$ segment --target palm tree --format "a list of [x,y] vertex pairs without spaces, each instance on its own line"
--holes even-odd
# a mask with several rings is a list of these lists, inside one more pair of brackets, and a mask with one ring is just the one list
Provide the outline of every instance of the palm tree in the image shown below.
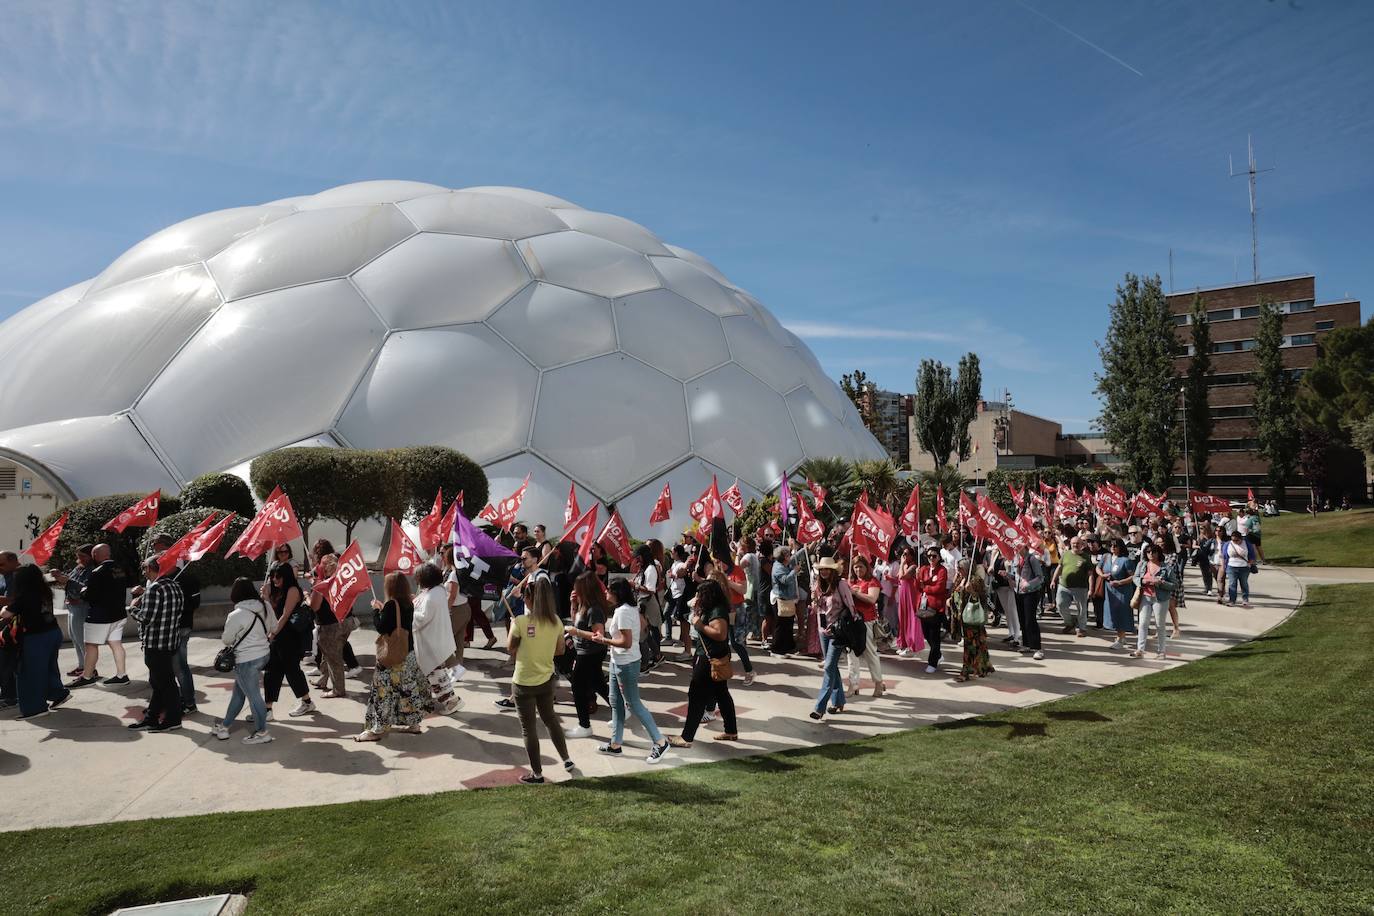
[[846,493],[851,474],[850,462],[843,458],[833,457],[831,458],[812,458],[802,463],[793,476],[799,483],[808,479],[824,488],[828,492],[826,506],[831,511],[830,520],[847,517],[852,507],[852,500]]
[[848,484],[850,501],[856,501],[862,492],[868,491],[870,504],[885,508],[889,513],[894,511],[893,505],[902,489],[902,481],[897,468],[890,459],[862,460],[853,463]]
[[923,504],[929,500],[932,516],[935,511],[935,498],[938,487],[942,487],[945,497],[946,512],[951,523],[956,517],[959,496],[959,492],[968,482],[958,471],[957,466],[948,464],[932,471],[922,472],[920,482],[922,489]]

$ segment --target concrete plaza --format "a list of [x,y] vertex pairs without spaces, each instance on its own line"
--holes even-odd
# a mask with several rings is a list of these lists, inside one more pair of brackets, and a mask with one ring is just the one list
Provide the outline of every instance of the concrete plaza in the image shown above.
[[[393,734],[376,744],[351,741],[361,727],[370,667],[345,699],[315,699],[320,712],[293,720],[285,714],[294,702],[284,689],[270,745],[245,746],[238,740],[250,730],[240,719],[229,742],[213,739],[209,727],[228,702],[232,681],[209,665],[220,644],[216,633],[194,635],[190,652],[200,709],[180,731],[161,734],[129,731],[149,695],[138,645],[128,643],[131,685],[80,689],[65,706],[38,720],[17,722],[13,710],[0,715],[0,778],[8,803],[6,830],[363,800],[515,783],[527,766],[518,717],[493,705],[507,691],[511,669],[502,651],[469,650],[462,692],[466,705],[453,716],[429,718],[421,735]],[[758,678],[750,688],[732,680],[741,740],[729,744],[710,740],[720,729],[719,720],[702,728],[692,749],[671,751],[662,768],[842,741],[1041,703],[1186,663],[1257,636],[1289,616],[1304,597],[1303,583],[1275,567],[1265,567],[1252,581],[1253,609],[1221,606],[1202,596],[1195,573],[1189,573],[1188,606],[1180,611],[1183,636],[1170,642],[1167,660],[1131,659],[1098,629],[1083,638],[1061,633],[1058,617],[1043,617],[1045,660],[1004,650],[1004,628],[988,632],[996,674],[967,683],[954,683],[962,651],[948,645],[940,674],[925,675],[925,657],[904,660],[887,653],[882,658],[886,696],[875,700],[868,680],[844,713],[818,724],[807,717],[821,680],[816,660],[770,658],[762,649],[753,652]],[[603,703],[593,720],[594,737],[569,741],[579,778],[645,771],[649,741],[637,726],[627,731],[624,756],[612,757],[595,752],[609,734],[609,711]],[[664,734],[677,733],[686,713],[687,664],[671,662],[642,678],[642,694]],[[545,774],[552,780],[567,779],[542,728]],[[364,666],[371,662],[371,630],[359,630],[351,640]],[[565,728],[576,724],[568,688],[562,684],[557,694]],[[74,664],[72,649],[64,645],[60,659],[64,672]],[[101,674],[113,674],[108,650],[101,650]]]

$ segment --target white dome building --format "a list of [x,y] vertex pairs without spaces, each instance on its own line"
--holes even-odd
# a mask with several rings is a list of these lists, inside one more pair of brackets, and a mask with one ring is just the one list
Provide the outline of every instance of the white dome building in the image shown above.
[[34,470],[66,498],[159,487],[173,493],[199,473],[237,468],[263,452],[298,443],[367,448],[436,443],[458,448],[485,466],[494,501],[532,475],[523,516],[558,526],[570,482],[577,483],[581,503],[616,501],[635,536],[648,536],[647,516],[665,481],[672,483],[675,516],[654,533],[669,537],[687,524],[686,506],[718,474],[722,489],[738,477],[747,497],[769,489],[807,457],[879,458],[886,454],[808,348],[760,304],[697,254],[662,242],[636,223],[534,191],[496,186],[454,190],[406,180],[343,185],[314,195],[209,213],[173,225],[132,247],[95,278],[44,298],[0,325],[0,453]]

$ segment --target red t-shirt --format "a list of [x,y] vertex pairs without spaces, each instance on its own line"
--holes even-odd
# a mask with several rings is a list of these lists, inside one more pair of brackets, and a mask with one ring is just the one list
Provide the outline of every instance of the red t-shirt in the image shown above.
[[[733,569],[728,575],[728,579],[732,582],[738,585],[747,585],[747,579],[743,569],[737,565]],[[727,596],[733,609],[743,604],[745,599],[742,591],[737,591],[734,589],[727,589]]]
[[865,622],[874,622],[877,618],[877,603],[866,598],[862,593],[880,587],[876,579],[869,578],[861,580],[855,580],[850,583],[855,608]]

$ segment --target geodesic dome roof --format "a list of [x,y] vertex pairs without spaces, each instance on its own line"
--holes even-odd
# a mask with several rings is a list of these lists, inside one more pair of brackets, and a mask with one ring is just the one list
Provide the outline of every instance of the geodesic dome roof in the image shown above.
[[556,525],[571,481],[592,500],[615,501],[637,535],[664,481],[672,481],[676,512],[664,529],[681,530],[687,504],[718,474],[723,489],[737,476],[747,496],[768,490],[806,457],[881,458],[885,453],[811,352],[758,301],[692,251],[664,243],[642,225],[538,192],[504,187],[447,188],[410,181],[372,181],[341,186],[313,195],[203,214],[164,229],[132,247],[95,278],[44,298],[0,325],[0,450],[50,472],[78,496],[159,486],[174,491],[199,473],[236,467],[261,453],[303,441],[371,448],[433,443],[459,448],[487,467],[495,499],[532,474],[525,515]]

